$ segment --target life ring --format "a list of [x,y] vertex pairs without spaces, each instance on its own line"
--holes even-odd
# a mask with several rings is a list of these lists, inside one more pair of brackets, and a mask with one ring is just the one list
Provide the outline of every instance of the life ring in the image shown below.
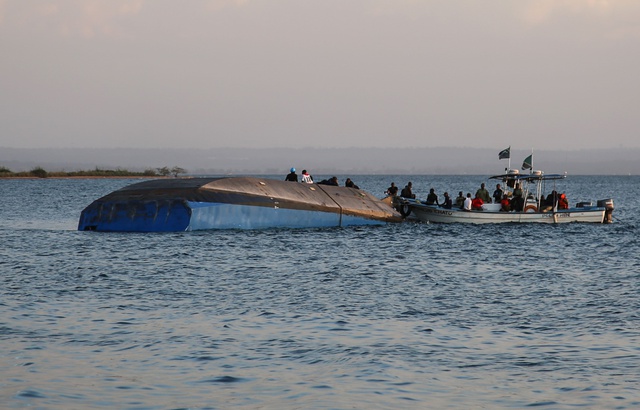
[[409,204],[405,199],[398,197],[393,196],[395,197],[392,197],[393,208],[400,213],[403,218],[404,218],[408,217],[411,212],[411,210]]
[[538,212],[538,208],[534,205],[530,204],[526,206],[525,207],[523,211],[524,212]]
[[406,203],[405,203],[401,205],[399,211],[401,215],[405,218],[409,216],[411,212],[411,210],[408,204]]

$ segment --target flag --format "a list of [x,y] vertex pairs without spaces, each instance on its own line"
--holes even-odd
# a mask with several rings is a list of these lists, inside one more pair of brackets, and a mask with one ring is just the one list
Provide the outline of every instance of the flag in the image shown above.
[[499,152],[499,159],[509,159],[510,157],[510,147],[507,147],[509,148],[503,150]]
[[523,161],[522,170],[531,169],[532,169],[532,154],[531,154]]

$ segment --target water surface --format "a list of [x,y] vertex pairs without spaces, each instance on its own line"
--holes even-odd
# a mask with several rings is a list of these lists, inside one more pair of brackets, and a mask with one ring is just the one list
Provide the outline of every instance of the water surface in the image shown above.
[[[465,408],[634,409],[640,407],[640,266],[638,236],[639,177],[574,177],[561,184],[572,202],[615,198],[614,224],[524,225],[475,226],[412,223],[353,228],[136,234],[81,232],[75,230],[80,211],[94,199],[137,180],[81,179],[0,180],[0,373],[0,402],[3,408],[246,409]],[[421,197],[432,187],[439,193],[475,192],[484,176],[368,176],[350,176],[360,187],[380,197],[392,180],[401,187],[410,180]]]

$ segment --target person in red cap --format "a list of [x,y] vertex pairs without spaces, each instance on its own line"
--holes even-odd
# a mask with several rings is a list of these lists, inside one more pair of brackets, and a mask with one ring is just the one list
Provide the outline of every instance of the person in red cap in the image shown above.
[[562,193],[559,198],[558,205],[558,209],[568,209],[569,207],[569,203],[565,193]]

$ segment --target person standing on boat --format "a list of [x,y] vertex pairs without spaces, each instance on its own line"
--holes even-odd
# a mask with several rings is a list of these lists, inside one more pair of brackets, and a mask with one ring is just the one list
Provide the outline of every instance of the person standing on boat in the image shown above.
[[477,190],[476,194],[476,198],[478,198],[482,199],[483,203],[491,203],[491,198],[488,191],[485,188],[485,184],[481,182],[481,188]]
[[292,167],[290,170],[290,173],[285,177],[285,181],[298,182],[298,176],[296,173],[296,169]]
[[429,205],[439,205],[439,203],[437,195],[434,188],[431,188],[426,200],[426,204]]
[[465,198],[462,191],[459,191],[459,194],[457,198],[456,199],[456,207],[460,208],[461,210],[464,206],[465,200]]
[[308,174],[307,170],[306,169],[302,171],[301,180],[302,184],[303,183],[313,184],[313,180],[312,176]]
[[520,183],[516,183],[515,187],[513,191],[513,197],[511,202],[511,206],[514,211],[518,211],[519,212],[523,210],[524,203],[523,192],[520,186]]
[[450,197],[449,196],[448,192],[445,192],[444,195],[444,200],[443,204],[439,205],[443,208],[448,209],[452,209],[452,201]]
[[412,191],[412,182],[408,182],[408,183],[403,189],[401,192],[401,197],[414,199],[417,197],[416,196]]
[[471,193],[467,193],[467,196],[463,204],[463,209],[467,211],[471,211],[472,207],[472,202]]
[[496,184],[496,189],[493,194],[494,202],[495,203],[500,203],[502,199],[504,193],[502,189],[500,184]]
[[385,191],[386,195],[394,197],[397,195],[398,191],[398,187],[396,186],[394,182],[392,182],[390,187]]

